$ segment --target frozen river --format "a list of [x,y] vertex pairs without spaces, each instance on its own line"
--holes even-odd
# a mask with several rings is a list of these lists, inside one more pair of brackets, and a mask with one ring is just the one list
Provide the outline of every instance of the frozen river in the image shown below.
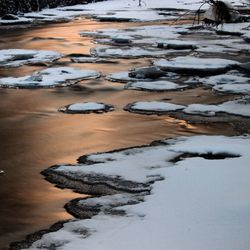
[[[0,169],[4,170],[5,174],[0,176],[0,248],[5,250],[10,242],[23,239],[26,235],[35,231],[46,228],[57,221],[72,218],[63,208],[66,202],[81,195],[68,190],[61,190],[44,180],[40,172],[51,165],[63,163],[74,163],[80,155],[145,144],[158,139],[194,134],[220,134],[231,135],[235,133],[228,124],[191,125],[184,121],[164,116],[143,116],[123,111],[123,107],[128,103],[138,100],[170,99],[180,103],[187,104],[192,103],[194,97],[199,96],[203,102],[212,102],[215,97],[211,91],[200,88],[185,91],[185,95],[180,95],[176,92],[157,93],[137,91],[124,91],[121,84],[108,82],[103,77],[98,79],[85,81],[69,87],[49,89],[36,89],[32,90],[18,89],[0,89]],[[53,24],[27,29],[1,31],[0,49],[8,49],[13,48],[54,50],[65,54],[74,53],[89,53],[89,48],[96,46],[90,41],[93,39],[80,37],[79,32],[83,30],[93,30],[101,28],[117,28],[129,26],[128,24],[118,23],[99,23],[85,19],[69,22],[70,23]],[[115,111],[105,114],[75,115],[66,115],[57,111],[59,107],[75,102],[83,101],[100,101],[115,105]],[[116,63],[88,64],[72,64],[68,59],[62,59],[56,64],[100,71],[104,74],[127,70],[132,67],[147,65],[148,59],[120,60]],[[38,66],[23,66],[19,68],[0,69],[0,77],[15,76],[22,76],[45,67]]]

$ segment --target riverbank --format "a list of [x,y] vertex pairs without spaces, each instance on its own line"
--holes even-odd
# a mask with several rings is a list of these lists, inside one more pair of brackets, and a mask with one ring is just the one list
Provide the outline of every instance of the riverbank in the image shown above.
[[[167,26],[165,21],[133,23],[98,22],[86,19],[79,19],[69,23],[51,24],[43,27],[9,32],[1,37],[1,49],[31,49],[36,51],[49,49],[63,55],[55,61],[29,63],[26,50],[22,67],[17,68],[1,67],[1,78],[29,76],[36,71],[41,71],[47,68],[71,67],[83,70],[93,70],[101,73],[100,78],[81,80],[74,84],[50,89],[39,89],[37,83],[31,89],[9,89],[5,82],[5,89],[2,89],[2,141],[9,141],[4,145],[6,158],[1,165],[6,166],[7,158],[10,168],[5,170],[6,175],[1,177],[8,193],[8,182],[12,184],[18,174],[25,180],[21,194],[25,193],[34,185],[28,181],[35,177],[40,182],[28,197],[39,197],[39,191],[46,189],[38,172],[50,165],[67,163],[74,164],[79,156],[129,147],[132,155],[139,150],[132,147],[148,144],[152,141],[200,134],[229,136],[249,133],[249,117],[247,112],[242,115],[232,116],[229,111],[234,110],[235,106],[225,112],[225,103],[235,101],[247,108],[249,92],[249,72],[244,66],[249,60],[249,45],[245,39],[246,33],[238,36],[217,34],[215,30],[200,29],[194,30],[188,25]],[[147,180],[134,180],[142,174],[134,174],[135,169],[129,171],[133,176],[123,176],[120,170],[108,175],[104,170],[104,176],[92,176],[87,173],[83,173],[85,179],[90,178],[83,186],[81,178],[76,186],[72,186],[72,177],[67,171],[61,176],[52,168],[43,172],[50,181],[64,188],[76,189],[82,193],[105,195],[115,192],[119,194],[106,202],[101,199],[88,200],[78,203],[79,199],[68,203],[67,210],[76,217],[90,217],[104,211],[112,215],[110,220],[119,219],[126,225],[129,213],[122,208],[127,204],[134,205],[143,206],[142,200],[149,199],[160,184],[160,180],[168,180],[164,166],[159,172],[147,174]],[[210,74],[198,73],[189,75],[183,68],[178,72],[170,69],[171,74],[162,67],[156,69],[151,66],[160,60],[191,56],[197,58],[208,58],[223,59],[222,71]],[[59,114],[58,109],[76,103],[92,103],[97,101],[114,106],[114,111],[104,114]],[[67,222],[61,231],[57,228],[59,235],[65,229],[76,237],[88,237],[92,233],[85,228],[87,221]],[[47,248],[58,243],[62,247],[70,247],[75,241],[67,238],[67,242],[55,241],[49,233],[38,243],[34,243],[34,248],[43,243]],[[130,113],[123,109],[128,105],[139,101],[160,101],[159,106],[148,105],[138,112]],[[183,113],[181,109],[163,110],[173,105],[179,105],[188,109],[193,104],[208,105],[192,107],[193,114]],[[36,216],[43,213],[44,204],[54,204],[48,196],[49,202],[37,199],[35,206],[37,210]],[[95,164],[95,154],[86,160],[86,156],[79,159],[81,164]],[[10,136],[14,127],[18,133],[12,138],[19,138],[18,143],[4,139],[6,134]],[[225,150],[221,150],[235,161],[240,159],[232,157],[244,153]],[[130,184],[139,192],[138,196],[126,196]],[[28,224],[20,229],[23,235],[36,231]],[[14,240],[15,222],[12,221],[11,228],[12,241],[20,240],[20,235]],[[52,222],[42,223],[38,220],[37,229],[48,227]],[[206,152],[189,152],[193,158],[200,154],[206,159]],[[214,155],[224,162],[227,157],[216,151]],[[61,200],[61,205],[79,195],[70,193],[67,201]],[[101,184],[100,191],[93,189],[93,182],[98,184],[97,179]],[[35,210],[27,204],[29,199],[25,199],[24,214],[28,206],[31,212]],[[53,212],[50,217],[51,221],[64,219],[64,215],[53,218]],[[223,77],[223,85],[218,85],[216,77]],[[21,173],[28,173],[34,165],[39,167],[26,176]],[[20,172],[16,173],[16,164],[20,162],[25,162],[18,168]],[[12,210],[8,202],[2,211]],[[243,27],[236,26],[237,32],[245,32]],[[124,184],[113,176],[122,176]],[[145,169],[157,169],[157,166],[151,165]],[[119,196],[120,190],[126,191],[123,197]],[[149,112],[148,107],[153,115],[149,116],[143,114]],[[138,189],[136,182],[146,189]],[[23,243],[16,248],[23,248],[27,242]],[[29,161],[29,170],[23,170]],[[16,152],[19,144],[23,150]],[[14,174],[8,176],[12,167]],[[232,172],[237,164],[232,163]],[[15,159],[8,161],[14,153]],[[145,211],[138,210],[138,213],[146,214]],[[4,191],[2,197],[9,197]],[[168,188],[168,182],[164,181],[164,185]],[[114,185],[124,185],[122,189]],[[47,237],[51,237],[52,241],[46,241]],[[224,109],[218,112],[221,104]],[[20,198],[12,197],[15,202]],[[236,140],[241,140],[244,144],[244,137]],[[20,64],[20,59],[13,62]],[[98,231],[103,232],[100,228],[94,228]],[[159,236],[164,231],[158,230]],[[225,30],[233,28],[224,26]],[[13,194],[21,192],[13,190]],[[7,216],[15,218],[15,214]],[[16,78],[15,84],[20,84]],[[18,108],[13,103],[19,103]],[[157,42],[162,43],[159,48]],[[117,158],[117,165],[121,163]],[[29,213],[25,219],[29,220]],[[21,88],[30,88],[25,85]],[[179,156],[178,152],[173,159]],[[60,181],[63,175],[65,180]],[[15,185],[19,190],[20,185]],[[111,153],[109,157],[115,157]],[[76,180],[79,176],[73,176]],[[137,217],[131,216],[137,221]],[[34,238],[32,242],[39,239]],[[224,143],[221,148],[225,148]]]

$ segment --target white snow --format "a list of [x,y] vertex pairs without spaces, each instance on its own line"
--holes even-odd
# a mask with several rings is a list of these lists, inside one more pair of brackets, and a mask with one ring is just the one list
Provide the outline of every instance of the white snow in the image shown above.
[[[82,164],[74,165],[74,167],[71,165],[63,165],[56,169],[56,172],[62,172],[74,174],[79,174],[83,173],[94,174],[102,173],[110,177],[114,177],[119,176],[125,179],[131,180],[137,182],[146,182],[156,178],[160,175],[162,171],[162,167],[169,165],[166,161],[170,159],[176,155],[175,153],[167,154],[167,152],[164,148],[158,147],[153,148],[139,149],[134,151],[130,150],[114,153],[106,153],[99,155],[93,155],[87,159],[89,160],[98,162],[94,165]],[[143,162],[137,162],[138,157],[142,157],[144,158]],[[151,168],[155,166],[155,162],[157,162],[157,168],[153,172]],[[105,169],[103,173],[104,167]]]
[[250,35],[250,30],[249,28],[250,22],[243,22],[239,23],[226,23],[222,25],[219,26],[218,29],[223,31],[234,32],[239,32],[243,34],[244,35]]
[[17,19],[15,20],[4,20],[0,18],[0,26],[3,25],[10,25],[23,24],[27,24],[32,22],[33,21],[29,19],[24,17],[17,17]]
[[80,32],[81,37],[82,36],[90,36],[102,38],[116,39],[120,37],[120,38],[131,39],[133,43],[149,43],[149,38],[151,38],[150,43],[155,45],[159,40],[175,39],[179,37],[180,33],[187,32],[189,31],[187,29],[180,26],[155,25],[149,25],[147,26],[141,26],[123,29],[104,29],[93,31],[84,31]]
[[122,72],[118,72],[107,75],[106,78],[107,80],[112,81],[122,82],[137,81],[138,79],[131,77],[128,75],[129,73],[128,71],[124,71]]
[[223,75],[210,76],[212,77],[200,79],[201,82],[207,85],[208,85],[212,86],[215,90],[223,92],[237,93],[246,94],[250,93],[250,79],[247,77],[239,75],[227,74],[221,74]]
[[218,85],[213,87],[213,89],[214,89],[221,92],[235,93],[242,94],[249,94],[250,92],[250,84],[233,84],[229,83],[231,84]]
[[[205,40],[201,39],[199,42],[199,47],[196,51],[202,52],[213,53],[237,53],[240,51],[245,52],[250,51],[250,45],[244,42],[242,38],[233,38],[230,36],[222,36],[222,38],[209,39]],[[236,24],[235,24],[236,26],[238,25]]]
[[95,57],[89,57],[85,56],[87,57],[71,57],[71,61],[75,63],[102,63],[108,61],[106,62],[111,62],[109,61],[108,60]]
[[69,110],[77,111],[84,110],[101,110],[105,108],[105,105],[103,104],[91,102],[87,102],[89,103],[77,103],[73,104],[68,107]]
[[73,114],[83,114],[96,113],[100,113],[112,111],[114,110],[114,107],[111,105],[106,104],[99,102],[83,102],[81,103],[75,103],[59,108],[59,111],[68,113]]
[[250,115],[250,100],[247,96],[231,101],[227,101],[223,103],[215,105],[203,104],[191,104],[186,106],[182,105],[179,105],[171,103],[159,101],[147,101],[143,102],[143,101],[133,103],[128,105],[130,111],[135,112],[139,112],[144,111],[145,113],[150,112],[150,113],[167,112],[178,111],[180,110],[185,113],[190,114],[197,114],[207,116],[214,116],[221,112],[229,114],[242,116],[249,117]]
[[249,117],[250,117],[250,102],[249,98],[244,98],[236,100],[224,102],[224,103],[216,105],[195,104],[190,104],[182,111],[189,114],[198,114],[208,116],[213,116],[217,114],[215,113],[222,112],[229,114],[238,115]]
[[[156,57],[176,53],[176,50],[170,50],[172,49],[167,50],[154,48],[150,47],[143,47],[145,48],[139,47],[126,47],[124,46],[120,47],[100,46],[92,49],[91,50],[91,54],[98,57],[107,57],[124,58],[145,57]],[[178,52],[188,52],[191,50],[182,50]]]
[[36,50],[16,49],[7,49],[3,50],[0,50],[0,67],[17,67],[25,64],[38,63],[43,63],[52,62],[57,59],[61,58],[63,55],[60,53],[54,51],[40,50]]
[[[60,7],[52,9],[44,9],[38,12],[25,13],[24,16],[18,16],[19,20],[0,20],[0,24],[12,24],[16,22],[28,23],[33,22],[63,21],[71,20],[79,16],[90,16],[98,18],[115,18],[119,19],[128,18],[132,21],[147,21],[170,20],[181,18],[183,18],[179,15],[185,13],[185,10],[198,10],[202,3],[202,2],[194,0],[168,0],[167,2],[160,0],[146,0],[142,1],[142,6],[138,6],[138,0],[110,0],[94,3],[82,4],[71,6]],[[237,5],[239,4],[242,6],[246,4],[246,0],[242,1],[238,0],[236,1],[230,1]],[[206,4],[201,8],[206,9],[210,6]],[[163,10],[166,9],[172,9],[175,11]],[[163,12],[166,15],[162,15]]]
[[68,85],[71,81],[76,82],[76,80],[95,78],[100,76],[100,73],[93,70],[84,70],[68,67],[59,67],[57,68],[48,68],[41,71],[35,72],[31,75],[22,77],[14,77],[0,78],[0,86],[5,87],[21,87],[25,88],[42,87],[51,87],[59,85],[64,85],[64,84]]
[[169,81],[159,80],[157,81],[153,81],[149,82],[145,81],[140,81],[136,82],[128,83],[124,86],[125,89],[140,90],[147,90],[156,91],[173,90],[183,88],[187,86],[188,85],[180,85]]
[[[153,184],[151,195],[145,197],[145,202],[134,205],[121,206],[128,216],[113,216],[102,212],[91,219],[74,221],[64,224],[63,228],[56,232],[46,234],[32,245],[30,249],[47,248],[52,245],[60,246],[60,250],[126,250],[130,249],[143,250],[161,249],[182,250],[247,250],[250,243],[250,230],[249,226],[250,220],[250,169],[249,164],[250,158],[249,154],[250,140],[249,136],[243,137],[203,136],[195,136],[191,137],[183,137],[173,140],[167,140],[168,145],[158,146],[140,149],[136,148],[134,153],[128,155],[120,153],[109,154],[116,163],[113,169],[116,176],[123,172],[128,180],[141,173],[143,176],[145,171],[154,173],[158,170],[165,179]],[[216,160],[211,160],[200,157],[196,157],[184,159],[174,165],[167,161],[174,156],[186,152],[190,153],[205,154],[210,153],[215,154],[232,154],[239,157]],[[110,174],[109,168],[113,161],[107,161],[107,164],[95,164],[91,166],[95,171],[106,175]],[[89,231],[85,237],[80,232],[85,230]],[[115,201],[120,198],[122,200],[127,198],[116,196]],[[76,167],[72,166],[67,171],[71,171]],[[84,166],[82,172],[86,168],[90,168],[90,166]],[[106,204],[102,197],[100,202]],[[160,166],[160,170],[153,168]]]
[[213,85],[231,84],[235,84],[250,83],[250,79],[247,77],[242,76],[240,75],[226,74],[222,74],[220,75],[212,76],[210,77],[201,79],[201,82],[206,83],[204,84],[215,86]]
[[219,58],[200,58],[189,56],[185,56],[187,57],[179,57],[173,58],[169,60],[163,59],[161,59],[154,61],[154,65],[162,68],[171,70],[172,69],[177,69],[182,70],[180,69],[189,70],[215,70],[222,69],[226,68],[230,66],[239,64],[239,62],[232,60],[223,59]]
[[174,104],[165,102],[157,101],[148,101],[142,102],[136,102],[131,105],[131,110],[136,111],[155,111],[155,112],[159,111],[164,112],[181,110],[185,108],[185,106],[181,105]]

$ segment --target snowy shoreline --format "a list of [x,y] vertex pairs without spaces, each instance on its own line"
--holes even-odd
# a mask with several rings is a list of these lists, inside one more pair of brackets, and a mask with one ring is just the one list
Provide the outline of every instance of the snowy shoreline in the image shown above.
[[[250,136],[227,137],[223,136],[191,136],[177,138],[170,140],[155,141],[148,145],[115,150],[104,153],[97,153],[80,157],[76,165],[61,165],[53,166],[42,172],[46,179],[61,188],[68,188],[80,193],[94,195],[86,199],[76,199],[66,204],[66,210],[78,219],[57,223],[50,229],[38,232],[19,243],[13,243],[9,249],[42,249],[59,248],[63,250],[82,249],[104,250],[131,249],[142,250],[163,248],[192,250],[209,249],[233,249],[245,250],[250,243],[248,238],[249,206],[249,156]],[[154,101],[149,102],[145,101],[130,103],[124,109],[131,112],[146,114],[158,114],[167,115],[195,122],[230,122],[239,127],[243,126],[242,131],[235,129],[236,133],[249,133],[249,69],[243,69],[245,59],[244,52],[249,53],[249,46],[242,37],[249,34],[243,25],[236,26],[242,32],[235,40],[230,37],[220,40],[203,41],[198,43],[177,40],[182,34],[192,36],[195,32],[190,30],[188,26],[170,26],[153,25],[145,27],[135,27],[122,30],[116,29],[108,29],[89,32],[81,32],[80,36],[92,36],[101,45],[91,50],[94,64],[99,58],[124,58],[151,57],[153,66],[132,69],[126,72],[115,72],[106,76],[106,80],[126,83],[124,91],[138,90],[149,91],[182,91],[193,86],[202,85],[216,92],[234,94],[241,97],[212,105],[200,103],[187,105]],[[38,87],[65,86],[72,80],[74,84],[77,80],[98,78],[102,74],[96,71],[86,71],[65,67],[49,69],[18,78],[10,77],[0,79],[1,87]],[[91,102],[68,104],[58,110],[71,114],[103,113],[113,110],[114,106]],[[58,10],[54,21],[62,17],[62,13],[68,13],[68,20],[82,12],[93,15],[90,4],[90,11],[81,6],[64,8],[64,11]],[[122,2],[118,1],[117,5],[112,9],[116,14],[111,15],[118,19],[125,18],[128,14],[135,15],[139,9],[124,14],[126,8],[117,11]],[[110,9],[101,9],[104,3],[97,3],[96,18],[108,19]],[[47,19],[53,11],[47,10],[40,13],[28,14],[36,18]],[[11,60],[10,55],[5,53],[1,59],[3,65]],[[150,16],[150,21],[159,20],[159,13]],[[142,18],[148,10],[140,11],[140,21],[149,21]],[[210,30],[208,35],[216,37],[216,31]],[[14,66],[20,66],[20,59],[14,60]],[[236,55],[241,55],[243,59],[232,60]],[[189,78],[193,71],[196,79]],[[157,56],[169,58],[157,60]],[[232,29],[228,24],[223,29]],[[55,58],[62,56],[56,53]],[[175,57],[167,57],[175,53]],[[207,57],[214,52],[213,57]],[[163,48],[159,48],[159,41]]]
[[[13,244],[11,249],[46,249],[52,246],[59,246],[63,249],[115,249],[129,239],[133,239],[136,234],[133,230],[140,233],[136,235],[140,240],[136,242],[137,250],[146,248],[140,238],[148,235],[146,228],[151,224],[151,231],[157,225],[166,229],[160,230],[149,239],[147,250],[155,246],[162,247],[166,244],[185,249],[209,249],[219,247],[225,249],[244,249],[249,243],[244,235],[248,233],[247,228],[248,223],[244,213],[245,209],[238,202],[245,202],[244,206],[248,206],[247,193],[242,196],[249,180],[248,151],[250,144],[249,136],[234,137],[212,136],[193,136],[153,142],[150,146],[137,147],[84,156],[79,159],[80,164],[73,166],[54,166],[42,172],[49,181],[58,186],[74,189],[81,193],[98,194],[98,198],[76,199],[65,205],[66,209],[78,219],[63,223],[53,232],[45,231],[43,236],[39,236],[30,248],[27,242]],[[102,240],[103,225],[107,231],[112,230],[116,235],[111,241]],[[184,243],[178,240],[179,233],[187,229]],[[130,164],[136,161],[138,166],[134,170],[139,173],[131,173]],[[204,238],[199,228],[214,232]],[[192,242],[187,238],[196,236],[196,240]],[[170,193],[167,200],[162,197]],[[210,183],[213,179],[213,188],[211,189]],[[227,229],[223,227],[224,223],[228,224]],[[166,230],[173,235],[168,237]],[[233,194],[227,193],[234,188]],[[185,215],[187,208],[190,215]],[[217,203],[222,198],[224,202]],[[182,206],[188,202],[188,207]],[[116,237],[122,239],[117,242]],[[122,222],[123,228],[118,225]],[[235,219],[229,219],[231,215]],[[245,223],[241,223],[244,217]],[[245,173],[244,179],[241,174]],[[181,217],[180,222],[177,215]],[[233,238],[228,236],[234,234]],[[204,194],[201,190],[206,190]],[[158,204],[155,208],[156,200]],[[239,209],[244,209],[241,213]],[[162,240],[163,232],[165,236]],[[127,249],[125,245],[122,249]],[[119,179],[116,175],[120,175]]]

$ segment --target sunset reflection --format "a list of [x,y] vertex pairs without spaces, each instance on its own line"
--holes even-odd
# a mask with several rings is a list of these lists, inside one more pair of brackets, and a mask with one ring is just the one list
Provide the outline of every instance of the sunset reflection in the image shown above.
[[[64,204],[72,199],[84,196],[65,189],[61,190],[49,183],[40,175],[41,171],[55,164],[66,163],[75,163],[77,158],[81,155],[150,143],[151,141],[183,135],[205,133],[218,134],[222,133],[227,135],[234,134],[229,124],[222,124],[216,127],[212,125],[192,125],[184,121],[164,116],[148,116],[133,114],[123,111],[123,107],[128,103],[140,100],[171,99],[171,102],[182,103],[191,103],[194,99],[193,92],[189,90],[183,91],[184,95],[179,95],[175,92],[155,93],[136,91],[124,91],[101,78],[96,80],[82,81],[78,86],[84,88],[78,92],[72,87],[53,89],[25,90],[1,89],[0,110],[1,121],[0,126],[0,165],[7,174],[0,176],[0,196],[1,200],[0,209],[0,239],[3,244],[22,239],[29,233],[48,227],[57,221],[72,218],[63,208]],[[89,53],[89,49],[94,46],[90,38],[83,38],[78,35],[81,30],[92,30],[100,28],[112,28],[110,24],[87,21],[83,19],[72,23],[48,25],[42,28],[35,28],[16,31],[2,32],[0,49],[14,48],[54,50],[67,54],[72,53]],[[57,108],[76,102],[99,101],[115,105],[115,111],[106,114],[70,115],[59,113]],[[146,63],[139,60],[127,61],[121,60],[115,64],[81,64],[77,66],[71,63],[68,58],[63,60],[66,65],[97,70],[105,74],[117,71],[123,71],[135,66],[142,66]],[[27,75],[43,68],[43,66],[24,66],[20,68],[0,69],[0,77]],[[197,100],[201,102],[212,101],[214,97],[211,91],[200,88],[197,92]],[[124,24],[115,24],[115,28],[124,27]],[[50,39],[52,36],[60,39]],[[108,86],[107,91],[102,90]]]

